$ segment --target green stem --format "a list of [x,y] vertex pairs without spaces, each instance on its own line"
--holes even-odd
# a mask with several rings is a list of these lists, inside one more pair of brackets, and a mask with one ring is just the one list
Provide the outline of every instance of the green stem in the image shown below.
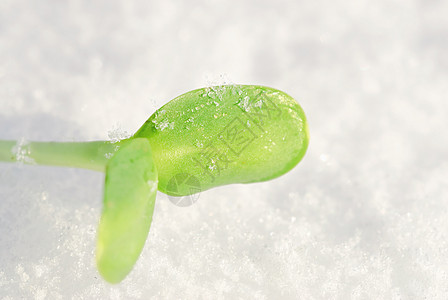
[[122,141],[118,143],[112,143],[108,141],[80,142],[30,142],[0,141],[0,161],[9,162],[15,162],[17,161],[29,164],[60,166],[80,168],[88,169],[98,171],[104,171],[108,160],[113,153],[118,149],[119,145]]

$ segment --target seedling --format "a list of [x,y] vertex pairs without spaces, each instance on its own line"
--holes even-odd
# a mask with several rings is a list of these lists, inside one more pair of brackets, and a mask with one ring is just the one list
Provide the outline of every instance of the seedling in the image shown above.
[[199,89],[188,92],[174,99],[155,112],[132,137],[115,143],[107,141],[57,143],[53,142],[30,142],[0,141],[0,161],[20,161],[25,163],[83,168],[105,172],[103,208],[98,230],[96,257],[98,270],[105,280],[111,283],[117,283],[123,280],[132,269],[144,246],[151,224],[157,190],[172,196],[186,196],[218,186],[234,183],[248,183],[270,180],[291,170],[304,157],[309,139],[307,122],[303,111],[297,102],[287,94],[272,88],[248,85],[227,85]]

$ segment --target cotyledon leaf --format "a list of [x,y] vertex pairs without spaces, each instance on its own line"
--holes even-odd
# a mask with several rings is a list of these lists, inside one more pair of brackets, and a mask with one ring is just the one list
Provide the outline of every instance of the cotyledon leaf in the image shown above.
[[157,171],[153,159],[149,141],[145,138],[136,138],[122,142],[119,148],[110,159],[106,168],[103,209],[98,230],[97,252],[96,256],[98,269],[103,278],[112,283],[118,283],[131,271],[141,252],[146,240],[152,219],[157,189]]
[[[226,85],[199,89],[185,93],[169,102],[154,113],[137,132],[133,137],[145,137],[149,139],[155,162],[159,172],[159,190],[170,195],[182,196],[191,194],[217,186],[234,183],[248,183],[268,180],[279,176],[291,170],[304,156],[308,145],[309,136],[307,122],[303,110],[292,97],[281,91],[269,87],[249,85]],[[189,178],[190,184],[177,184],[181,178]]]

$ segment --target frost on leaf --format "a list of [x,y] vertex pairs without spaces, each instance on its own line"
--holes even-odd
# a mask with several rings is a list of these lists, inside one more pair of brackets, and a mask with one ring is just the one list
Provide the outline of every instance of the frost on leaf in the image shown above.
[[35,164],[35,161],[30,157],[31,151],[30,146],[28,141],[23,138],[19,139],[16,144],[11,150],[11,152],[14,156],[16,161],[23,163],[34,164]]

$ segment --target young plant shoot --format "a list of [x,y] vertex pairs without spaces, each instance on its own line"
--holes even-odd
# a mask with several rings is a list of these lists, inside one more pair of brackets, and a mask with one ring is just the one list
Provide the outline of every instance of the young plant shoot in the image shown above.
[[[107,141],[57,143],[53,142],[28,142],[0,141],[0,161],[19,161],[30,164],[63,166],[82,168],[105,172],[103,208],[98,230],[96,257],[98,270],[105,280],[111,283],[120,283],[132,269],[144,246],[151,224],[157,190],[172,196],[186,196],[218,186],[234,183],[247,183],[271,180],[291,170],[305,155],[309,140],[308,127],[303,110],[295,100],[283,92],[269,87],[246,85],[226,85],[199,89],[185,93],[169,102],[154,113],[133,136],[115,143]],[[187,177],[195,183],[182,185],[174,184],[177,179]]]

